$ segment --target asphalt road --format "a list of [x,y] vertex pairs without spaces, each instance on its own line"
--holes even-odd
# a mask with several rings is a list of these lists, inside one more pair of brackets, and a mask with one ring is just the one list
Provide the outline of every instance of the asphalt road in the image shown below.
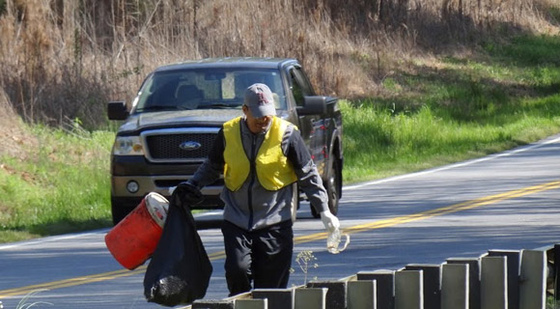
[[[556,243],[560,238],[560,214],[558,202],[560,195],[560,134],[540,142],[488,157],[412,174],[344,187],[339,214],[342,226],[351,236],[351,243],[347,250],[337,255],[326,252],[325,237],[320,220],[312,219],[308,205],[302,205],[295,225],[296,241],[294,259],[299,252],[312,251],[317,267],[310,265],[306,270],[294,262],[290,285],[300,285],[310,280],[336,280],[363,271],[383,269],[398,269],[412,263],[441,263],[450,257],[478,257],[491,249],[532,249]],[[123,269],[112,257],[106,248],[103,239],[108,230],[98,230],[87,233],[50,237],[29,241],[0,245],[0,300],[6,308],[16,308],[20,300],[28,304],[35,303],[34,308],[162,308],[157,304],[147,303],[143,295],[143,280],[145,265],[133,271]],[[223,268],[223,248],[221,235],[212,217],[198,218],[205,229],[199,231],[213,264],[214,269],[206,299],[220,299],[227,296]]]

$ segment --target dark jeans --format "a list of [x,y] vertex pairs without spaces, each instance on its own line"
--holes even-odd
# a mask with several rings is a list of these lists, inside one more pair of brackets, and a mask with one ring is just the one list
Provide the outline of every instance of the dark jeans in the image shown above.
[[286,288],[288,284],[293,250],[293,232],[291,222],[286,222],[264,229],[253,231],[246,231],[226,221],[222,224],[226,256],[225,273],[229,291],[231,296],[251,290],[251,281],[254,281],[254,288]]

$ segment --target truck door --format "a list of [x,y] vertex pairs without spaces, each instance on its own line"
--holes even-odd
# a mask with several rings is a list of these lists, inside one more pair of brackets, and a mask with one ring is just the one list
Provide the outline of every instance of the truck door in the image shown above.
[[[324,120],[325,115],[298,115],[299,122],[298,126],[311,154],[312,157],[321,175],[323,174],[326,164],[327,139]],[[291,89],[292,99],[296,106],[304,106],[304,96],[314,96],[315,94],[311,84],[302,68],[297,66],[294,66],[289,69],[288,73],[289,85]]]

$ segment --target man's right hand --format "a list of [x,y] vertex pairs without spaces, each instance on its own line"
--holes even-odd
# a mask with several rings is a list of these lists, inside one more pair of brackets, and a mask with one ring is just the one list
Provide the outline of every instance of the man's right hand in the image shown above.
[[326,230],[330,232],[340,228],[340,223],[337,217],[330,212],[328,209],[320,213],[320,216]]
[[185,181],[180,183],[173,191],[172,197],[177,197],[182,203],[186,203],[190,205],[194,205],[198,204],[203,201],[203,196],[199,188],[195,185],[189,181]]

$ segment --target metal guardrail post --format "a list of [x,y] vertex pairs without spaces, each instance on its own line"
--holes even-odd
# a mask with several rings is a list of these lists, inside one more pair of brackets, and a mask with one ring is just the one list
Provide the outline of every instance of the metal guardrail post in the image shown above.
[[328,289],[326,288],[300,288],[295,290],[295,309],[327,309],[326,300]]
[[395,307],[394,299],[395,291],[394,283],[395,281],[395,271],[391,270],[378,270],[374,271],[362,271],[357,273],[357,280],[376,280],[377,293],[376,297],[377,301],[377,309],[394,309]]
[[442,264],[441,305],[441,309],[469,309],[469,264]]
[[560,244],[555,244],[552,252],[553,256],[552,260],[553,262],[552,273],[553,271],[552,277],[553,275],[553,296],[555,304],[555,307],[560,301]]
[[346,309],[346,302],[347,282],[343,281],[312,281],[307,284],[307,288],[327,288],[326,302],[329,309]]
[[424,309],[423,286],[423,270],[400,270],[395,273],[395,309]]
[[520,295],[520,309],[546,309],[546,292],[547,270],[547,266],[546,251],[540,250],[523,250],[522,253],[521,276]]
[[347,289],[347,309],[377,309],[377,296],[376,280],[359,280],[357,281],[349,281]]
[[481,309],[507,309],[507,256],[485,256],[481,258]]
[[521,252],[518,250],[488,250],[488,256],[507,256],[507,275],[508,297],[508,309],[519,309],[519,293],[520,285],[519,278],[520,274]]
[[469,309],[481,309],[481,299],[480,268],[480,258],[450,258],[446,260],[448,264],[465,264],[469,265]]
[[241,299],[235,301],[235,309],[268,309],[268,299]]
[[268,309],[292,309],[294,306],[294,294],[293,289],[254,289],[251,293],[253,299],[261,299],[268,298]]
[[423,287],[424,307],[432,309],[441,309],[441,264],[409,264],[404,268],[407,270],[423,270]]

